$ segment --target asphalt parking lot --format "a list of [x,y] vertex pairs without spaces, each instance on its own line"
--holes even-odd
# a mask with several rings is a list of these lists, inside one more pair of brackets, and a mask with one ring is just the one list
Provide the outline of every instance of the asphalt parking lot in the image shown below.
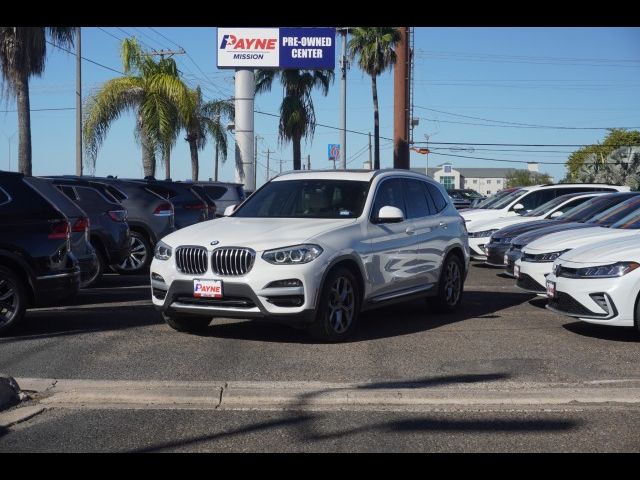
[[216,319],[202,335],[180,334],[167,327],[150,304],[147,277],[108,275],[98,287],[82,292],[72,304],[62,307],[30,310],[25,322],[9,336],[0,339],[0,371],[16,377],[151,380],[261,380],[284,381],[311,380],[336,382],[407,379],[418,381],[437,377],[475,374],[517,381],[575,381],[632,378],[640,377],[639,334],[632,329],[595,326],[555,314],[545,309],[543,299],[519,291],[512,280],[494,269],[474,264],[465,285],[465,296],[460,310],[454,315],[432,315],[417,301],[364,314],[353,341],[338,345],[315,343],[305,332],[277,324],[229,319]]
[[[640,387],[640,336],[635,330],[594,326],[548,312],[540,298],[521,292],[497,270],[475,265],[468,276],[463,307],[453,316],[433,316],[418,301],[364,314],[353,341],[342,344],[316,344],[304,332],[276,324],[226,319],[215,320],[203,335],[180,334],[167,327],[150,305],[146,276],[107,276],[100,286],[83,292],[69,306],[29,310],[27,321],[9,336],[0,339],[0,372],[45,385],[25,405],[0,413],[0,452],[191,451],[243,452],[470,451],[630,451],[640,450],[638,431]],[[263,404],[266,396],[290,395],[294,404]],[[245,397],[232,394],[237,385],[266,387]],[[3,417],[28,412],[20,423],[3,423]],[[587,403],[574,402],[576,391]],[[411,394],[424,403],[412,403]],[[339,392],[359,381],[353,389]],[[450,400],[433,400],[439,395]]]

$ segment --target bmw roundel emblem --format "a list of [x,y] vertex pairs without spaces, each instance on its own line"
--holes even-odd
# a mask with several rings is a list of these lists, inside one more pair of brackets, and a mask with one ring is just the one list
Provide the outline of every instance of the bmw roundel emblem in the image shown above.
[[214,246],[220,243],[219,242],[218,240],[214,240],[210,242],[210,245]]

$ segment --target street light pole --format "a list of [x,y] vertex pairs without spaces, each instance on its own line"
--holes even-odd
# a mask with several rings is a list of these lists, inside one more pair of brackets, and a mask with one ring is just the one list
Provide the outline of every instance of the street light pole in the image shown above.
[[10,136],[3,133],[8,142],[9,158],[9,164],[8,171],[11,171],[11,142],[12,138],[16,135],[17,131],[14,131]]
[[340,60],[341,74],[341,138],[340,142],[341,146],[340,155],[340,169],[346,169],[346,155],[347,151],[346,140],[346,92],[347,86],[346,81],[347,71],[349,64],[346,53],[348,26],[336,29],[341,33],[342,39],[342,51]]

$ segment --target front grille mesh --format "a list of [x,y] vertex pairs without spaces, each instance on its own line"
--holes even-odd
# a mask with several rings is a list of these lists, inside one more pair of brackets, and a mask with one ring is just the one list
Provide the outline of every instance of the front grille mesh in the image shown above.
[[207,249],[200,247],[180,247],[176,249],[176,262],[177,268],[180,272],[188,274],[204,274],[207,270]]
[[245,248],[229,247],[227,248],[221,248],[217,249],[212,252],[211,262],[212,270],[215,274],[225,276],[239,276],[244,275],[250,271],[253,265],[255,257],[255,251]]
[[517,282],[517,286],[526,290],[542,293],[546,293],[546,289],[534,279],[530,276],[526,274],[520,273]]

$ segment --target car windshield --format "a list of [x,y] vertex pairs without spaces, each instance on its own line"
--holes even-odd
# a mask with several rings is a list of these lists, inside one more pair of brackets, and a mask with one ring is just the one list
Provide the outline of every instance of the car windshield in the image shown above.
[[250,196],[232,216],[237,217],[252,217],[263,218],[267,217],[288,218],[356,218],[361,215],[369,188],[369,182],[361,181],[331,180],[310,180],[286,180],[270,182]]
[[478,205],[474,208],[489,208],[489,206],[495,203],[500,199],[507,195],[510,192],[500,192],[486,198],[478,203]]
[[494,203],[489,206],[489,205],[482,207],[478,208],[495,209],[501,209],[507,206],[515,200],[522,196],[527,191],[520,189],[509,193]]
[[572,208],[562,215],[562,220],[570,222],[581,222],[586,220],[610,207],[611,205],[616,203],[611,198],[605,195],[606,196],[592,198],[581,204]]
[[611,228],[630,229],[640,229],[640,210],[637,210],[619,220],[611,225]]
[[633,197],[633,198],[614,206],[602,212],[586,222],[584,223],[605,227],[610,227],[617,222],[640,209],[640,197]]
[[551,200],[528,212],[523,214],[522,216],[529,217],[535,217],[544,215],[548,213],[568,200],[566,197],[562,196]]

